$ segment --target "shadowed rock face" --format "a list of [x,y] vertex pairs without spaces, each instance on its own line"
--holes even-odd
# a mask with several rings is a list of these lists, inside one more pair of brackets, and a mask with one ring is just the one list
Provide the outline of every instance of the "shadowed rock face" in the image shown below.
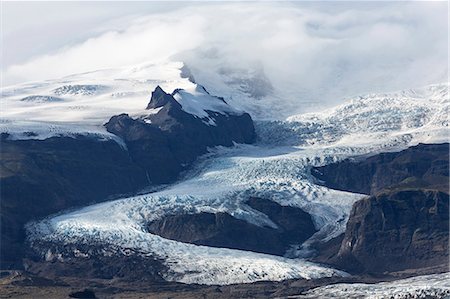
[[311,216],[299,208],[287,206],[283,206],[273,201],[261,198],[252,197],[245,203],[252,208],[268,216],[278,227],[283,232],[281,237],[286,243],[295,244],[300,244],[311,236],[316,232]]
[[207,111],[210,118],[214,119],[216,125],[209,125],[202,119],[185,112],[172,95],[166,93],[158,86],[153,93],[148,108],[161,108],[156,114],[134,119],[125,114],[112,117],[105,126],[108,131],[119,136],[126,142],[131,158],[145,169],[151,182],[156,184],[173,182],[177,178],[178,174],[184,170],[201,155],[207,152],[208,147],[219,146],[232,146],[233,142],[242,143],[252,143],[255,139],[255,133],[252,119],[247,113],[239,114],[223,114],[211,111]]
[[325,260],[348,271],[381,273],[387,271],[396,271],[429,267],[440,267],[444,270],[448,268],[449,212],[449,196],[448,192],[449,176],[449,143],[444,144],[421,144],[400,152],[379,154],[357,162],[348,160],[313,169],[313,174],[322,180],[326,186],[341,190],[364,193],[373,195],[354,203],[341,244],[335,253],[326,252],[329,248],[321,248],[325,253],[318,259],[323,261],[323,255],[329,255]]
[[449,143],[442,144],[420,144],[399,152],[379,154],[357,162],[348,160],[312,169],[312,174],[323,182],[327,187],[335,189],[366,194],[374,194],[386,188],[392,189],[419,188],[437,189],[445,192],[448,191],[449,185],[448,179],[449,175]]
[[200,245],[247,250],[264,253],[279,255],[283,255],[291,244],[300,244],[316,232],[311,219],[310,215],[298,208],[283,206],[269,200],[258,198],[251,198],[247,203],[250,207],[265,213],[279,228],[261,227],[249,223],[243,220],[237,219],[226,213],[208,213],[173,215],[149,223],[147,227],[149,232],[156,234],[169,239]]
[[162,107],[167,104],[170,103],[173,105],[177,105],[181,107],[177,102],[172,96],[172,95],[165,93],[160,86],[157,86],[155,90],[152,93],[151,100],[148,105],[146,109],[153,109]]
[[346,269],[354,271],[377,272],[393,271],[436,266],[441,266],[448,269],[449,215],[449,195],[439,191],[409,190],[405,191],[383,193],[363,199],[354,204],[343,240],[338,253],[333,262]]
[[138,190],[148,184],[145,172],[131,161],[127,153],[120,145],[113,141],[100,141],[96,139],[81,136],[77,138],[61,137],[55,137],[43,140],[8,140],[5,135],[1,141],[0,170],[1,168],[0,187],[1,199],[0,203],[1,223],[1,259],[3,267],[19,262],[23,251],[23,242],[25,237],[24,224],[31,220],[37,219],[70,207],[86,205],[95,201],[105,200],[108,195],[129,193]]

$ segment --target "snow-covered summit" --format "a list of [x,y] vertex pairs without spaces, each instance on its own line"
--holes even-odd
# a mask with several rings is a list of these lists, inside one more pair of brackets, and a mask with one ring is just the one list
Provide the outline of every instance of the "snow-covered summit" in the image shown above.
[[196,85],[189,88],[183,89],[179,89],[174,92],[174,97],[182,106],[183,110],[190,114],[194,115],[200,118],[205,118],[209,117],[208,111],[215,112],[222,114],[242,114],[243,112],[233,108],[229,105],[221,98],[214,96],[210,95],[208,91],[201,85],[195,84]]
[[240,115],[245,112],[233,108],[224,101],[224,99],[219,97],[210,95],[206,89],[201,85],[194,83],[192,87],[184,89],[179,88],[174,90],[171,95],[167,93],[158,85],[152,93],[151,99],[146,109],[152,114],[158,113],[162,107],[163,107],[167,104],[171,104],[175,106],[179,106],[183,111],[194,116],[195,117],[203,120],[207,125],[215,125],[215,118],[213,114],[230,115]]

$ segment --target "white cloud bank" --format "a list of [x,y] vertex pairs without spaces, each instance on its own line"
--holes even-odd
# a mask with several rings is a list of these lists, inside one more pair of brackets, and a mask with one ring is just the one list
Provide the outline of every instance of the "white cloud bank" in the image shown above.
[[355,2],[287,3],[257,3],[199,4],[194,6],[177,8],[173,11],[145,16],[125,22],[122,27],[91,38],[82,43],[8,67],[3,75],[4,85],[26,81],[54,78],[80,72],[169,59],[182,60],[204,72],[212,72],[224,67],[244,69],[256,65],[260,65],[276,90],[285,91],[284,96],[290,100],[324,103],[334,103],[343,97],[364,92],[372,92],[413,87],[448,80],[448,26],[446,2],[407,2],[359,3]]

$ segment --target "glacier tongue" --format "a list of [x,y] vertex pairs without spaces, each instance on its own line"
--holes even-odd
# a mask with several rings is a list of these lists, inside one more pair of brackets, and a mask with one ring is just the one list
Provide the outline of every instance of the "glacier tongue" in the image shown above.
[[259,195],[274,199],[284,205],[300,206],[314,215],[317,226],[338,233],[343,230],[344,222],[336,224],[341,220],[346,218],[351,205],[360,195],[331,190],[309,183],[309,176],[306,172],[307,161],[317,156],[315,151],[292,149],[269,149],[252,146],[237,146],[233,149],[220,149],[214,154],[215,158],[205,160],[199,173],[194,177],[159,192],[93,205],[71,213],[44,220],[29,227],[30,241],[49,240],[67,244],[88,243],[93,240],[150,253],[165,260],[171,271],[167,274],[166,279],[192,283],[213,284],[226,284],[264,280],[280,280],[292,278],[313,278],[345,274],[339,271],[321,266],[299,259],[290,259],[267,255],[235,250],[192,245],[164,239],[146,232],[145,225],[148,221],[173,213],[196,213],[201,211],[214,212],[227,212],[237,217],[259,225],[267,224],[260,214],[246,206],[243,202],[251,195]]
[[318,240],[325,241],[343,232],[352,204],[363,195],[333,190],[317,185],[308,170],[313,166],[318,166],[349,157],[405,148],[423,142],[437,142],[448,141],[448,84],[430,86],[421,90],[362,97],[325,112],[291,117],[287,122],[258,122],[257,127],[260,140],[257,145],[236,145],[233,149],[218,148],[198,162],[197,166],[185,180],[158,192],[102,203],[30,224],[28,228],[30,242],[45,240],[67,244],[79,244],[94,241],[135,249],[164,259],[170,270],[165,279],[184,282],[207,284],[226,284],[264,280],[281,280],[289,278],[312,278],[346,274],[339,271],[311,263],[299,258],[291,259],[243,251],[192,245],[164,239],[146,232],[145,223],[172,213],[227,212],[236,217],[258,225],[271,225],[266,218],[243,203],[249,196],[258,196],[272,199],[280,204],[299,207],[311,214],[318,232],[307,243]]

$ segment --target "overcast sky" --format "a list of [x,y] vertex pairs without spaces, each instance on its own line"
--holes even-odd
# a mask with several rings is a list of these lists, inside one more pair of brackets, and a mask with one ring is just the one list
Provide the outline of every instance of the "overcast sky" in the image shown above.
[[340,93],[354,93],[382,89],[387,90],[405,88],[446,81],[448,72],[448,31],[447,2],[324,2],[264,3],[184,2],[2,2],[2,62],[3,84],[7,85],[33,80],[42,80],[102,68],[115,67],[157,60],[176,58],[194,64],[204,65],[204,54],[214,48],[222,60],[234,65],[246,66],[256,62],[263,66],[268,77],[279,86],[294,84],[307,91],[321,89],[329,95],[337,91],[329,85],[339,86]]

